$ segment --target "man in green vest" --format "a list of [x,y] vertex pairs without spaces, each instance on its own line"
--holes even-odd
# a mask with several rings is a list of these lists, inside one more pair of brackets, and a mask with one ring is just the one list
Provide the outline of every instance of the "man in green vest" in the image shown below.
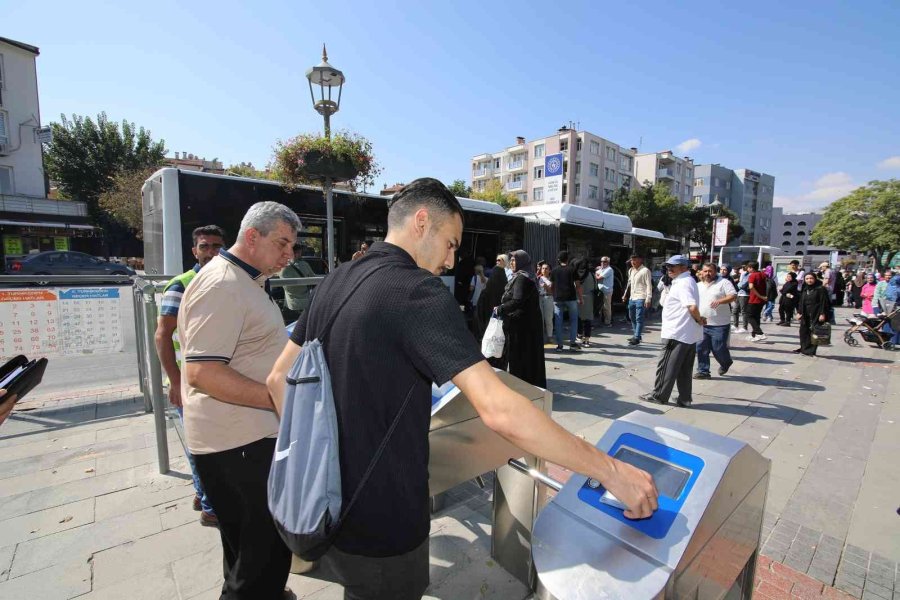
[[[192,252],[197,261],[193,268],[169,281],[164,290],[159,312],[158,324],[155,336],[155,343],[160,362],[168,377],[169,383],[168,397],[170,402],[182,416],[181,380],[181,360],[180,343],[177,332],[177,317],[182,297],[187,287],[202,267],[215,257],[225,245],[224,231],[216,225],[208,225],[194,229],[192,235],[193,243]],[[200,521],[203,526],[218,526],[218,520],[213,509],[209,504],[194,465],[193,456],[187,451],[187,457],[190,463],[196,495],[193,504],[193,509],[201,512]]]

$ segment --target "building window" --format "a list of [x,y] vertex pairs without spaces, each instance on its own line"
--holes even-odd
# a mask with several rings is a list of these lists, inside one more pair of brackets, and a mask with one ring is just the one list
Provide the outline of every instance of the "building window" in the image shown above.
[[576,151],[579,152],[583,149],[582,148],[583,140],[580,138],[578,138],[576,144]]
[[731,180],[729,179],[730,180],[726,180],[725,185],[726,190],[730,190],[731,188]]
[[792,232],[788,231],[784,231],[782,235],[782,237],[788,238],[786,237],[792,237]]
[[684,193],[685,197],[690,197],[692,189],[691,186],[685,185],[684,188]]
[[794,225],[793,224],[791,221],[784,221],[783,225],[786,227],[790,227]]
[[624,170],[631,171],[633,167],[633,157],[621,155],[621,165]]
[[796,242],[796,246],[799,247],[803,247],[806,245],[805,242],[801,241],[797,241],[799,242]]
[[604,200],[607,204],[611,202],[613,198],[614,191],[611,189],[606,189],[605,187],[604,192]]
[[606,151],[606,158],[611,161],[615,162],[616,160],[616,151],[615,147],[607,146]]
[[535,202],[543,201],[543,188],[541,187],[535,187],[537,188],[533,188],[533,190],[532,197]]
[[806,233],[803,231],[798,231],[796,235],[798,236],[796,237],[805,237]]
[[13,171],[12,167],[0,166],[0,194],[6,194],[10,195],[14,194],[13,175]]
[[693,200],[696,205],[701,205],[702,203],[702,195],[695,195],[694,197],[693,195]]
[[501,166],[501,158],[500,160],[499,158],[494,160],[494,169],[499,170]]
[[10,141],[9,136],[9,121],[8,114],[5,110],[0,110],[0,145],[9,145]]
[[581,183],[576,183],[575,188],[575,197],[576,199],[580,198],[581,187]]
[[543,177],[543,167],[541,166],[536,166],[538,167],[534,167],[533,174],[533,178],[536,179],[542,179]]
[[600,153],[600,143],[596,141],[591,141],[590,144],[590,153],[594,155],[599,155]]
[[680,182],[675,181],[675,193],[677,196],[680,192]]
[[599,165],[596,163],[590,163],[589,170],[589,174],[593,177],[599,177]]
[[681,163],[676,163],[676,174],[679,175],[681,174],[681,170],[682,166]]
[[792,244],[788,241],[786,241],[782,243],[782,248],[785,249],[789,249],[791,245]]
[[598,186],[592,185],[590,185],[589,188],[589,196],[588,194],[589,199],[597,199],[598,197],[599,190]]
[[700,187],[705,185],[704,180],[703,178],[698,178],[694,180],[694,186],[696,187]]
[[581,161],[576,161],[576,169],[575,173],[576,175],[580,175],[581,173]]
[[565,153],[568,149],[568,140],[566,139],[562,139],[564,140],[560,140],[560,151]]
[[798,221],[797,226],[800,227],[806,227],[807,223],[804,221]]
[[536,159],[544,157],[545,153],[545,145],[543,144],[539,144],[534,146],[534,158]]

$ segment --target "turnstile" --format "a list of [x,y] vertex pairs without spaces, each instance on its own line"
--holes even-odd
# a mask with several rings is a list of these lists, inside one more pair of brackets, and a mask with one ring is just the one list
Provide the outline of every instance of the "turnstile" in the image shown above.
[[537,598],[642,600],[659,598],[735,600],[751,598],[771,462],[745,443],[636,410],[613,423],[596,447],[615,457],[651,473],[659,491],[659,509],[648,519],[630,520],[624,517],[622,505],[597,482],[575,473],[536,518],[531,543]]

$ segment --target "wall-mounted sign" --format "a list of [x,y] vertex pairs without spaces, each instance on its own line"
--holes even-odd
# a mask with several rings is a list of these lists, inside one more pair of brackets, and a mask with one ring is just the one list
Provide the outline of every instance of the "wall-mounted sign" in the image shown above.
[[3,239],[4,255],[19,255],[23,254],[23,247],[22,238],[19,236],[4,235]]
[[53,237],[54,245],[54,250],[61,251],[67,251],[70,249],[68,237]]
[[545,203],[550,204],[562,203],[563,169],[563,153],[558,153],[545,156],[545,162],[544,177],[545,175],[544,193]]

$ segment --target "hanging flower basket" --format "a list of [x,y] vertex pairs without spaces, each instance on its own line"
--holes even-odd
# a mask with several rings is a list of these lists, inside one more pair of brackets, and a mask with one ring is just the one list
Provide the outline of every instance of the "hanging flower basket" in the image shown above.
[[374,159],[371,142],[359,135],[341,131],[330,138],[303,134],[285,142],[279,141],[275,146],[274,166],[278,179],[288,186],[300,184],[321,184],[328,177],[333,182],[347,182],[352,189],[374,185],[376,176],[380,173],[380,169]]

